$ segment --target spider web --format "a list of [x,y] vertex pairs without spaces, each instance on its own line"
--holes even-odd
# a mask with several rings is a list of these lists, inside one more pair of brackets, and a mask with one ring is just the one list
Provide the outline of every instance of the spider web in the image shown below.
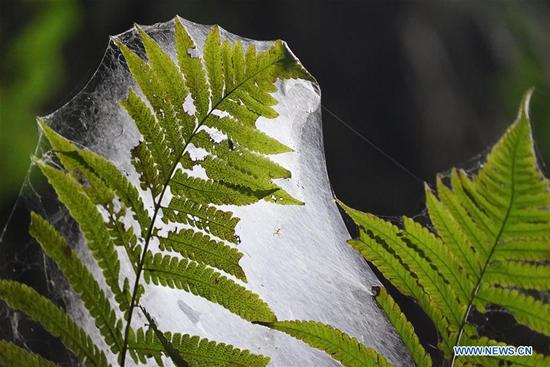
[[[285,153],[272,158],[292,171],[293,178],[276,182],[287,191],[307,204],[303,206],[280,206],[262,202],[245,207],[229,207],[241,220],[236,230],[242,241],[239,248],[244,254],[241,264],[249,281],[246,286],[267,301],[280,320],[314,320],[328,323],[358,338],[362,343],[383,353],[396,365],[411,365],[407,351],[373,300],[370,292],[371,286],[380,283],[362,258],[346,244],[349,235],[336,207],[327,175],[322,142],[320,93],[318,85],[303,81],[289,80],[280,82],[275,97],[279,102],[275,107],[280,115],[276,120],[257,120],[260,129],[294,149],[295,153]],[[58,229],[100,282],[105,292],[109,293],[76,225],[32,164],[15,208],[13,219],[0,236],[0,276],[25,282],[66,310],[116,365],[116,358],[108,351],[87,312],[56,267],[27,235],[29,210],[37,211]],[[44,118],[52,128],[71,140],[108,158],[139,187],[135,171],[130,162],[130,150],[138,143],[139,134],[133,122],[117,102],[126,95],[129,86],[136,86],[119,52],[111,41],[99,67],[84,89],[65,105]],[[141,303],[151,314],[161,330],[196,335],[250,350],[271,357],[273,366],[338,366],[330,357],[286,335],[246,322],[217,305],[183,291],[146,285]],[[55,361],[68,365],[76,365],[76,360],[60,344],[23,315],[0,304],[0,337],[28,347]],[[175,59],[174,20],[143,28]],[[210,27],[181,19],[196,42],[200,53]],[[138,52],[143,52],[135,29],[116,36]],[[241,41],[245,45],[254,44],[263,51],[272,44],[243,38],[222,30],[222,38]],[[35,155],[56,164],[42,137],[37,146]],[[129,261],[121,255],[121,274],[132,279],[133,274]],[[145,318],[137,311],[133,327],[146,325]]]

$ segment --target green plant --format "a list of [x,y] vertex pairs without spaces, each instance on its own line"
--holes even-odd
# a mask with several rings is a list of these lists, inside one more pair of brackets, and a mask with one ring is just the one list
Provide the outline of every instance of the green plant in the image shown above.
[[[449,187],[440,176],[437,180],[437,195],[426,185],[427,207],[432,226],[424,226],[410,218],[403,217],[400,227],[371,214],[362,213],[339,203],[359,227],[359,238],[348,242],[375,266],[403,294],[413,298],[434,323],[441,340],[438,347],[444,355],[445,365],[456,366],[549,366],[550,357],[535,353],[532,357],[456,357],[452,346],[469,345],[480,346],[503,345],[502,341],[494,340],[481,334],[470,317],[475,311],[483,313],[492,308],[509,313],[519,322],[535,332],[550,336],[550,305],[535,297],[538,291],[547,290],[550,283],[550,184],[538,168],[534,151],[528,112],[529,91],[522,102],[517,120],[493,148],[481,170],[471,177],[465,171],[452,169]],[[368,350],[346,335],[326,325],[311,322],[291,321],[275,321],[265,325],[289,334],[327,352],[346,366],[373,366],[383,364]],[[412,327],[393,300],[384,289],[375,289],[376,299],[410,351],[416,366],[432,366],[432,360],[421,344]]]
[[[42,120],[37,121],[52,150],[52,155],[36,158],[35,162],[79,227],[109,289],[103,290],[96,279],[56,229],[37,213],[32,213],[30,233],[59,268],[92,317],[105,343],[124,367],[127,353],[136,361],[144,362],[152,356],[162,365],[161,355],[167,355],[178,365],[266,366],[269,358],[187,335],[160,332],[146,310],[142,309],[149,322],[149,330],[132,326],[133,316],[145,290],[143,283],[181,289],[216,303],[248,321],[270,322],[277,319],[268,305],[255,294],[217,270],[222,270],[246,282],[246,277],[239,264],[242,253],[225,243],[239,244],[234,225],[240,220],[230,212],[217,209],[214,204],[248,205],[262,199],[279,204],[301,204],[274,183],[272,179],[290,177],[290,172],[266,156],[292,150],[255,128],[258,117],[274,118],[278,114],[272,107],[277,101],[270,95],[277,90],[274,84],[278,79],[299,78],[312,79],[279,40],[266,51],[257,52],[253,45],[244,51],[240,42],[221,41],[218,27],[213,27],[205,42],[203,59],[191,55],[196,45],[177,18],[175,24],[177,65],[146,32],[136,26],[147,57],[147,62],[119,41],[114,38],[145,100],[132,88],[121,102],[141,133],[141,141],[132,151],[132,163],[139,176],[140,188],[133,185],[123,172],[103,157],[87,149],[79,147],[54,131]],[[0,299],[42,325],[46,331],[57,337],[87,366],[109,366],[107,356],[64,311],[26,285],[8,280],[0,280]],[[0,346],[6,352],[5,364],[24,365],[28,360],[43,366],[49,364],[12,344],[3,342]],[[160,235],[161,222],[184,224],[186,228]],[[217,144],[203,127],[218,129],[228,138]],[[134,271],[134,278],[120,271],[122,256],[126,256]],[[189,172],[195,165],[203,168],[208,178],[192,177]],[[207,152],[202,159],[194,158],[189,152],[191,145]],[[143,195],[149,195],[154,206],[146,208]],[[150,245],[153,238],[159,241],[159,250],[151,250]],[[190,97],[194,108],[188,110],[184,103]]]
[[[63,49],[78,30],[80,23],[80,3],[74,0],[65,0],[61,1],[24,1],[13,3],[19,11],[26,15],[24,27],[12,37],[13,32],[1,32],[0,43],[3,57],[0,63],[0,141],[0,153],[8,157],[0,168],[1,179],[0,184],[0,203],[7,204],[11,197],[17,193],[28,169],[28,156],[36,144],[37,134],[30,129],[35,115],[44,112],[54,95],[58,93],[66,75],[63,59]],[[10,12],[3,8],[3,15],[7,18]],[[37,63],[36,59],[47,59],[49,62]],[[9,23],[7,19],[1,21]]]

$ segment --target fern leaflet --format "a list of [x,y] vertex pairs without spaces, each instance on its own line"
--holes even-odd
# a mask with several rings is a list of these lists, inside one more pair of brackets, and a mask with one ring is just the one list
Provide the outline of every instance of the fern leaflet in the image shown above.
[[0,339],[0,365],[7,367],[18,367],[22,366],[29,367],[54,367],[57,365],[47,360],[36,354],[28,351],[12,343]]
[[147,252],[144,263],[144,277],[146,282],[151,282],[172,288],[182,289],[197,295],[201,295],[208,299],[225,307],[245,319],[251,321],[272,321],[276,318],[269,306],[256,295],[245,288],[207,267],[195,262],[164,255],[157,252],[154,256],[151,252]]
[[[176,333],[164,333],[166,339],[176,348],[187,363],[193,367],[203,366],[214,367],[218,366],[239,367],[265,367],[269,362],[269,358],[263,356],[251,354],[250,352],[238,349],[223,343],[216,343],[212,341],[194,336]],[[144,362],[152,355],[156,360],[163,354],[164,348],[154,332],[150,330],[145,331],[141,328],[137,330],[137,334],[131,336],[131,348],[138,354],[141,361]]]
[[345,366],[350,367],[364,367],[391,366],[384,357],[372,349],[366,347],[358,341],[355,337],[351,337],[338,329],[328,325],[313,321],[275,321],[277,322],[259,323],[273,329],[284,332],[302,341],[315,348],[323,350]]
[[34,320],[40,323],[44,329],[54,336],[59,337],[63,344],[77,355],[86,366],[103,367],[109,366],[105,354],[96,346],[88,335],[68,316],[61,309],[29,287],[18,282],[5,280],[0,280],[0,298],[11,307],[24,313]]
[[384,288],[377,288],[376,300],[378,304],[383,310],[388,318],[395,328],[397,332],[411,353],[411,355],[417,367],[427,367],[432,366],[432,361],[429,355],[421,344],[410,323],[403,314],[391,296],[386,291]]
[[31,216],[30,234],[34,237],[41,246],[46,254],[54,260],[68,280],[74,290],[80,297],[94,319],[97,327],[103,336],[107,345],[111,346],[111,350],[115,353],[119,352],[122,347],[122,325],[121,321],[117,319],[116,315],[103,291],[95,279],[73,251],[67,244],[65,240],[47,221],[37,214],[33,212]]

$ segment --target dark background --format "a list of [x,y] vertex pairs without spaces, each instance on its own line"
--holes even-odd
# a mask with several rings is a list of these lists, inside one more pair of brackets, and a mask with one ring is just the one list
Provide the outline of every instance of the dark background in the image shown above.
[[[158,0],[154,1],[107,0],[101,1],[28,1],[2,0],[0,16],[0,162],[0,230],[18,195],[36,140],[34,116],[51,112],[75,95],[91,77],[108,43],[108,36],[126,31],[133,23],[146,24],[167,21],[177,14],[198,23],[218,24],[233,33],[255,39],[284,39],[321,85],[324,105],[422,180],[432,184],[436,174],[454,167],[477,168],[481,158],[514,119],[521,96],[531,85],[536,87],[531,109],[541,163],[550,160],[550,3],[543,1],[255,1]],[[335,194],[352,207],[386,216],[422,214],[424,197],[422,184],[324,111],[323,120],[327,165]],[[425,344],[435,342],[429,325],[411,302],[401,299],[401,304],[421,327]],[[27,228],[27,218],[16,214],[11,225]]]

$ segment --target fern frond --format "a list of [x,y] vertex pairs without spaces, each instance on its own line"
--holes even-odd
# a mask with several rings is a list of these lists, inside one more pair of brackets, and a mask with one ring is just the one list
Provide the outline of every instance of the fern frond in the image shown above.
[[[177,121],[184,121],[190,117],[184,112],[183,103],[189,92],[184,80],[183,76],[178,67],[157,43],[140,27],[136,23],[136,27],[146,52],[149,66],[154,78],[160,87],[160,90],[165,92],[158,97],[168,98],[162,103],[169,103],[174,110]],[[170,142],[175,145],[180,144],[180,149],[183,149],[184,140],[179,137],[180,133],[178,124],[172,123],[166,128],[174,131],[168,133],[168,137],[178,138]],[[177,148],[174,153],[178,155],[179,151]]]
[[[267,366],[270,360],[268,357],[253,354],[246,350],[241,350],[223,343],[218,343],[206,339],[202,339],[197,336],[190,336],[185,334],[173,333],[165,333],[164,335],[179,352],[191,367],[216,367],[220,366],[235,367],[263,367]],[[132,337],[131,350],[138,354],[141,362],[145,363],[151,356],[157,359],[164,351],[163,347],[155,334],[152,330],[143,331],[143,329],[138,329],[137,334]]]
[[[185,87],[181,73],[175,70],[175,66],[167,54],[143,31],[137,26],[141,40],[146,50],[149,63],[144,61],[127,47],[116,39],[114,41],[124,56],[130,70],[153,109],[154,114],[162,130],[171,151],[170,156],[164,158],[172,165],[179,155],[181,151],[185,146],[184,127],[183,123],[187,120],[183,107],[184,96],[187,91]],[[171,85],[179,86],[180,90],[174,91]],[[172,75],[173,80],[169,80],[166,74]]]
[[[430,195],[431,191],[426,190],[429,216],[437,230],[439,226],[447,225],[453,231],[456,223],[457,233],[462,232],[466,237],[464,241],[458,244],[452,244],[453,239],[446,238],[444,229],[441,234],[437,231],[448,246],[453,247],[469,248],[473,251],[483,251],[486,253],[485,247],[488,240],[488,233],[480,228],[480,225],[474,221],[474,217],[469,214],[466,208],[452,190],[444,184],[440,176],[437,176],[436,180],[437,184],[437,191],[440,201],[437,201],[434,195]],[[482,271],[483,265],[482,261],[474,254],[468,259],[479,264],[470,266],[471,272],[479,275]],[[432,219],[432,217],[437,218],[437,210],[441,210],[444,216],[441,219],[445,222],[438,225],[438,219]],[[455,177],[456,170],[452,170],[452,177]],[[454,253],[459,257],[460,249]],[[434,206],[439,204],[436,210]],[[463,242],[465,245],[461,246]]]
[[119,275],[120,265],[117,254],[108,232],[105,227],[103,219],[94,204],[82,190],[81,187],[75,180],[65,173],[48,165],[40,161],[36,163],[56,192],[60,201],[66,206],[72,216],[78,223],[86,238],[88,246],[102,271],[106,281],[118,302],[121,309],[125,311],[128,307],[127,302],[128,298],[119,287]]
[[94,174],[78,155],[77,149],[74,145],[51,130],[44,122],[39,120],[39,123],[55,154],[65,169],[75,180],[81,184],[81,190],[87,194],[91,200],[100,205],[107,206],[111,204],[114,198],[114,193],[103,183],[101,179]]
[[550,249],[547,243],[539,240],[526,238],[525,239],[519,238],[517,240],[508,242],[503,242],[499,247],[495,249],[495,255],[500,258],[504,258],[511,262],[520,261],[529,261],[542,262],[547,261],[550,257]]
[[[463,344],[465,338],[479,337],[468,317],[474,307],[482,313],[489,306],[504,310],[514,316],[518,322],[542,334],[550,335],[550,305],[527,294],[526,290],[545,290],[550,279],[550,267],[548,261],[550,257],[550,184],[538,168],[534,151],[528,114],[529,92],[522,102],[517,120],[493,148],[481,170],[471,177],[462,170],[452,169],[449,188],[440,177],[437,181],[437,196],[426,188],[427,208],[436,233],[405,217],[402,230],[376,217],[343,207],[360,228],[360,238],[351,243],[406,295],[412,295],[432,320],[441,334],[443,352],[450,358],[450,346]],[[411,289],[413,282],[410,277],[414,278],[425,291],[429,299]],[[439,319],[441,312],[447,321],[448,332],[444,332]],[[453,357],[451,365],[459,362]]]
[[11,308],[22,312],[35,321],[41,324],[44,329],[54,336],[59,338],[68,349],[75,353],[83,364],[87,366],[105,367],[109,366],[105,354],[95,345],[90,337],[62,310],[46,298],[40,295],[31,288],[25,285],[14,281],[0,280],[0,299],[7,303]]
[[217,268],[237,277],[246,282],[246,277],[242,269],[239,264],[239,262],[243,255],[236,249],[224,244],[223,242],[215,241],[203,234],[186,229],[183,229],[176,232],[170,231],[166,237],[158,236],[160,249],[165,250],[178,252],[184,257],[202,264],[211,266]]
[[366,367],[391,366],[385,358],[372,349],[366,347],[355,338],[348,335],[340,330],[328,325],[313,321],[278,321],[274,322],[263,322],[259,323],[272,329],[280,331],[290,335],[302,341],[315,348],[322,350],[347,367]]
[[47,125],[43,120],[39,118],[38,123],[40,128],[43,132],[59,159],[63,162],[64,166],[68,165],[90,173],[85,176],[90,180],[94,175],[101,179],[104,185],[108,187],[115,192],[119,199],[133,212],[133,216],[140,225],[142,231],[146,231],[149,226],[151,221],[138,192],[136,188],[120,170],[112,163],[100,155],[87,149],[83,149],[76,147],[73,143],[56,132]]
[[55,367],[57,366],[54,362],[49,361],[38,355],[20,347],[10,342],[4,340],[0,340],[0,365],[7,367],[19,367],[23,366],[28,367]]
[[104,293],[95,279],[68,245],[63,237],[43,218],[32,211],[29,232],[41,246],[45,253],[54,260],[69,282],[74,291],[78,294],[87,309],[96,322],[96,326],[100,331],[107,345],[111,347],[112,352],[116,353],[121,350],[122,344],[122,335],[121,333],[122,325],[121,321],[117,319],[116,315]]
[[262,300],[257,295],[217,272],[196,262],[169,256],[164,256],[159,253],[153,254],[149,252],[145,257],[144,266],[144,276],[146,282],[151,282],[172,288],[182,289],[217,303],[234,313],[249,321],[272,321],[277,319],[267,304]]
[[294,198],[285,191],[281,189],[276,185],[270,182],[270,180],[263,177],[258,176],[251,171],[243,170],[238,169],[241,167],[228,164],[227,160],[209,156],[200,163],[210,178],[223,184],[233,186],[238,185],[246,187],[252,192],[260,194],[264,194],[265,200],[279,204],[294,205],[300,205],[304,203]]
[[378,294],[375,295],[375,299],[379,306],[381,307],[410,352],[414,362],[417,367],[432,367],[432,359],[421,344],[412,326],[393,299],[384,288],[379,288]]
[[73,288],[80,296],[86,306],[96,320],[98,326],[108,339],[106,344],[113,345],[113,348],[120,346],[121,341],[120,336],[120,325],[115,316],[115,314],[103,292],[94,278],[73,251],[67,244],[64,238],[44,218],[31,211],[31,223],[29,228],[29,232],[41,246],[46,254],[53,259],[65,275]]
[[[244,50],[241,43],[223,39],[217,26],[207,36],[202,57],[196,53],[195,43],[177,18],[175,28],[177,63],[137,24],[135,28],[143,47],[144,55],[139,54],[118,40],[114,39],[136,83],[120,103],[140,131],[140,142],[131,150],[131,161],[139,176],[139,186],[152,196],[151,214],[145,207],[139,190],[111,163],[99,155],[77,146],[48,127],[43,121],[38,121],[62,167],[38,161],[38,165],[81,230],[106,282],[124,314],[125,332],[120,336],[121,324],[98,285],[74,254],[62,259],[60,249],[68,248],[60,235],[41,218],[34,216],[33,234],[61,269],[96,321],[96,325],[123,367],[132,331],[132,315],[144,290],[141,280],[179,288],[217,303],[248,320],[271,321],[277,319],[269,307],[255,294],[217,272],[222,271],[246,281],[244,273],[239,264],[242,254],[222,241],[239,243],[235,227],[239,220],[230,212],[219,209],[213,205],[247,205],[263,199],[282,204],[302,204],[272,181],[277,178],[290,178],[290,172],[269,159],[267,155],[291,152],[290,148],[260,131],[255,125],[259,117],[273,118],[278,115],[274,107],[277,101],[271,94],[277,90],[275,83],[280,79],[301,78],[312,80],[282,42],[274,42],[270,49],[258,52],[253,45]],[[133,284],[120,273],[119,251],[115,246],[124,247],[135,273]],[[178,252],[182,259],[152,252],[149,248],[153,236],[159,239],[160,251]],[[162,236],[160,220],[167,224],[185,227]],[[206,172],[207,178],[197,178],[186,170],[198,165]],[[130,213],[139,224],[139,231],[125,221]],[[206,156],[194,160],[191,149],[204,150]],[[268,363],[263,358],[252,361],[257,365]],[[89,292],[99,293],[98,299],[91,299]],[[212,138],[221,134],[222,141]]]

